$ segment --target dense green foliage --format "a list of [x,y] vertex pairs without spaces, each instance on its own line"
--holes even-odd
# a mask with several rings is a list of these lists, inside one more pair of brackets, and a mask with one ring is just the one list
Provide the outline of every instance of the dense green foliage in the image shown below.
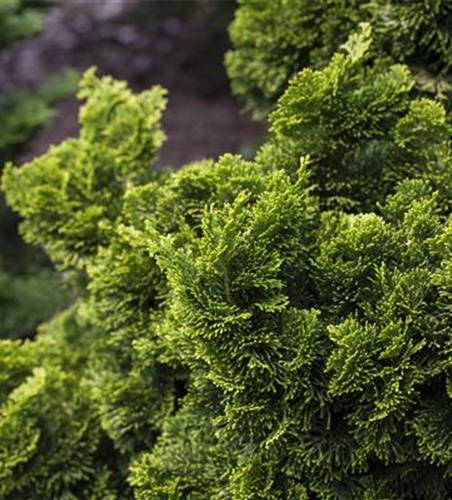
[[81,134],[27,165],[6,167],[2,181],[8,201],[24,218],[22,229],[28,241],[43,246],[80,292],[76,306],[42,329],[36,342],[0,341],[0,492],[5,500],[33,499],[242,500],[448,500],[451,495],[452,338],[450,331],[452,287],[451,161],[452,133],[443,105],[415,96],[409,71],[403,66],[384,67],[372,61],[370,28],[363,26],[323,70],[304,70],[291,83],[270,118],[271,136],[252,162],[233,155],[188,165],[177,172],[150,170],[164,137],[159,124],[166,97],[159,87],[135,96],[123,84],[87,73],[81,83]]
[[121,490],[120,458],[116,457],[112,444],[102,431],[97,413],[93,410],[89,392],[84,387],[87,382],[88,364],[88,353],[94,356],[99,354],[100,333],[87,327],[83,328],[77,324],[75,311],[69,311],[41,330],[38,341],[22,344],[19,348],[15,341],[5,340],[0,341],[0,404],[0,497],[5,500],[34,499],[92,499],[113,500]]
[[[0,336],[13,337],[31,335],[38,324],[66,305],[69,299],[67,292],[62,289],[59,279],[51,268],[49,262],[41,251],[25,246],[17,232],[17,219],[6,206],[2,196],[0,197]],[[58,100],[72,93],[75,88],[77,76],[69,71],[65,76],[50,80],[34,91],[5,92],[0,99],[0,171],[5,162],[16,158],[24,149],[34,133],[47,123],[53,115],[52,105]],[[16,0],[0,1],[0,50],[6,49],[14,41],[36,35],[43,27],[44,11],[37,6],[36,2],[27,2]]]
[[9,45],[12,41],[29,37],[37,33],[41,30],[43,21],[43,13],[37,9],[32,8],[22,0],[6,0],[0,3],[0,51]]
[[233,49],[227,56],[227,68],[232,81],[233,91],[244,99],[257,116],[262,116],[284,91],[290,78],[304,67],[323,68],[342,43],[346,41],[351,31],[356,30],[360,22],[370,22],[375,28],[375,40],[371,56],[377,59],[408,64],[413,72],[418,92],[450,97],[452,69],[452,4],[447,0],[398,1],[394,0],[239,0],[236,18],[230,29]]
[[[105,499],[124,498],[123,462],[128,456],[117,456],[111,440],[101,425],[105,419],[100,409],[104,407],[107,415],[109,402],[102,403],[101,398],[112,398],[111,406],[128,400],[127,391],[122,397],[119,382],[109,391],[123,362],[106,340],[109,331],[84,322],[78,310],[83,309],[80,305],[41,330],[37,341],[20,344],[4,340],[0,344],[4,351],[0,390],[2,405],[0,412],[0,496],[6,500],[29,498],[44,499]],[[59,245],[49,245],[48,250],[59,266],[67,270],[79,289],[89,257],[96,253],[102,243],[107,244],[114,230],[125,189],[135,181],[146,179],[147,166],[164,138],[158,123],[164,103],[162,90],[156,89],[135,98],[124,86],[107,79],[98,82],[90,72],[82,82],[81,97],[91,97],[81,112],[83,129],[80,139],[72,140],[53,148],[46,157],[20,169],[6,168],[5,184],[15,183],[17,189],[11,188],[11,202],[36,206],[28,215],[33,221],[38,213],[42,223],[28,228],[29,237],[36,242],[36,230],[40,229],[47,243],[61,239],[66,242]],[[108,412],[111,430],[121,427],[120,415]],[[29,185],[30,199],[16,198],[26,181]],[[146,389],[145,381],[137,379],[141,385],[131,390]],[[120,277],[118,284],[125,284]]]
[[383,202],[395,183],[407,177],[428,177],[434,188],[442,194],[445,204],[450,193],[451,174],[447,166],[431,168],[448,161],[450,128],[447,122],[445,110],[442,106],[426,99],[413,100],[409,98],[414,83],[406,66],[396,65],[386,68],[378,64],[369,67],[370,26],[365,24],[359,31],[366,41],[358,45],[356,34],[343,47],[350,55],[336,54],[329,65],[322,71],[307,69],[293,78],[287,90],[279,101],[270,117],[270,126],[273,136],[258,155],[258,160],[293,169],[301,156],[311,156],[311,178],[320,196],[322,205],[328,207],[341,206],[356,210],[374,209],[376,202]]

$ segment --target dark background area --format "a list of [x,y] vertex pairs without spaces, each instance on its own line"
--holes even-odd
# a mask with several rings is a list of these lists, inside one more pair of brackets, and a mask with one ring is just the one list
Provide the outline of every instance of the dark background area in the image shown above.
[[[81,71],[95,65],[99,74],[109,74],[118,79],[127,80],[132,88],[138,91],[156,84],[164,85],[169,91],[169,104],[164,119],[164,127],[168,137],[159,160],[160,164],[174,167],[206,157],[217,157],[224,152],[251,154],[263,135],[262,126],[252,121],[249,115],[244,113],[241,105],[231,95],[224,67],[224,55],[229,45],[227,28],[233,17],[236,2],[227,0],[61,0],[53,2],[32,1],[33,6],[39,5],[46,10],[47,18],[45,29],[38,37],[17,42],[0,56],[0,92],[36,88],[51,77],[60,74],[68,67]],[[58,103],[55,116],[50,125],[36,135],[18,161],[23,162],[45,152],[49,145],[59,143],[67,137],[77,134],[78,101],[74,97]]]

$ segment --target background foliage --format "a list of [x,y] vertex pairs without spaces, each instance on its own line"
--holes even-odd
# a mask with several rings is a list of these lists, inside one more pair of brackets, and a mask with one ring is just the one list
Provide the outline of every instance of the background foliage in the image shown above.
[[[43,252],[24,245],[17,228],[18,220],[6,206],[2,194],[0,197],[0,336],[11,337],[32,335],[37,325],[43,321],[48,319],[57,311],[65,307],[69,299],[69,293],[62,289],[59,278],[52,270],[49,262]],[[77,77],[73,72],[63,77],[51,79],[35,91],[5,92],[0,99],[0,165],[16,158],[36,131],[47,123],[53,115],[52,106],[56,101],[70,94],[75,89]],[[46,12],[35,4],[16,0],[7,0],[0,3],[0,50],[5,49],[15,41],[35,35],[42,29]]]

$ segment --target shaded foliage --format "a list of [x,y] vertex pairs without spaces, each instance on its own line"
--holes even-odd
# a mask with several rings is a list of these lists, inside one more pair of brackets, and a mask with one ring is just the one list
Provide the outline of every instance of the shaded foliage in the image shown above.
[[[2,196],[0,196],[0,328],[2,337],[32,336],[39,323],[50,318],[54,313],[66,306],[69,300],[69,293],[62,288],[60,281],[43,252],[24,246],[17,229],[18,220],[7,207]],[[76,86],[77,74],[68,71],[65,76],[51,79],[35,91],[5,92],[0,99],[0,172],[5,162],[15,159],[24,149],[34,133],[47,123],[53,115],[52,107],[54,103],[72,93]],[[4,0],[0,6],[0,50],[4,50],[14,41],[37,35],[42,28],[45,17],[45,10],[35,2],[30,3],[18,0]]]

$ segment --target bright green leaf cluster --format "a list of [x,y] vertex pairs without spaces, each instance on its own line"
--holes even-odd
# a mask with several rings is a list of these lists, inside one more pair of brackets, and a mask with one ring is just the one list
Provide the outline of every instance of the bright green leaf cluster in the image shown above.
[[[86,73],[80,84],[79,97],[88,99],[80,112],[80,121],[83,128],[79,139],[70,140],[50,149],[49,153],[19,170],[8,164],[4,172],[4,183],[9,204],[26,218],[24,232],[28,241],[38,244],[44,244],[50,256],[64,267],[73,264],[83,268],[85,258],[96,252],[99,245],[103,244],[120,214],[124,192],[129,186],[146,181],[150,174],[150,165],[164,139],[159,122],[165,103],[163,89],[157,88],[135,97],[123,84],[107,77],[98,81],[94,76],[94,71]],[[22,191],[14,186],[26,187],[26,197],[22,196]]]

